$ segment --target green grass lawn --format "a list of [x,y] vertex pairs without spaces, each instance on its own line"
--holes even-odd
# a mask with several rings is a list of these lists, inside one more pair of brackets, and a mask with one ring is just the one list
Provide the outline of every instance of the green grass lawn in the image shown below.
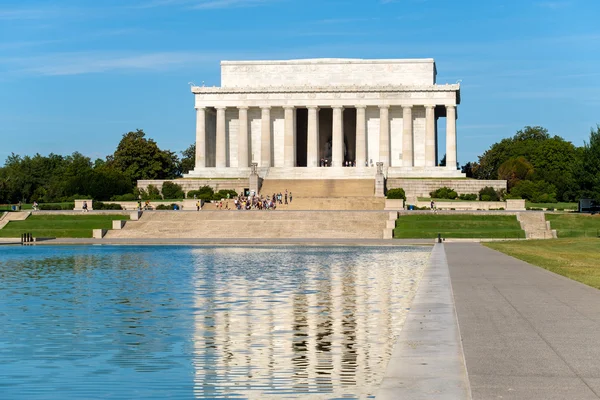
[[0,229],[0,237],[19,237],[23,233],[30,233],[35,237],[54,237],[83,238],[91,238],[93,229],[112,229],[112,220],[127,220],[130,216],[122,215],[86,215],[33,215],[22,221],[11,221],[2,229]]
[[557,234],[559,238],[576,237],[597,237],[600,233],[600,215],[582,214],[546,214],[546,220],[551,222],[551,228],[557,230]]
[[564,239],[519,241],[485,243],[486,246],[527,262],[593,287],[600,289],[600,238],[568,238]]
[[[474,201],[472,200],[451,199],[440,199],[434,198],[436,199],[433,199],[436,202],[461,202]],[[430,202],[432,199],[433,198],[427,197],[417,197],[418,202],[419,201]]]
[[426,215],[408,215],[400,217],[396,221],[396,227],[394,230],[394,238],[436,238],[439,232],[445,238],[524,238],[525,234],[521,228],[519,223],[514,215],[447,215],[430,214]]
[[544,208],[549,209],[547,208],[559,209],[557,208],[564,209],[570,209],[577,210],[578,208],[578,203],[574,202],[569,202],[547,203],[534,203],[527,201],[526,202],[526,207],[531,208]]

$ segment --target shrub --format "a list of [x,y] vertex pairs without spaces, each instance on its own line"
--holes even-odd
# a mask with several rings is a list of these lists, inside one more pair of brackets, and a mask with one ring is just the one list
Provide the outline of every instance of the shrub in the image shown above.
[[122,209],[121,205],[113,203],[106,203],[99,201],[95,201],[93,204],[93,208],[96,210],[122,210]]
[[127,194],[119,195],[115,195],[111,197],[111,201],[136,201],[137,199],[136,195],[132,193],[125,193]]
[[476,194],[461,194],[460,196],[459,194],[459,199],[463,200],[472,201],[476,201],[478,197]]
[[500,197],[498,192],[492,187],[483,187],[479,192],[479,197],[481,201],[499,201]]
[[67,204],[40,204],[39,207],[40,210],[73,210],[74,208],[74,203],[69,203]]
[[535,203],[557,203],[556,194],[556,187],[553,185],[545,181],[533,181],[525,180],[517,183],[511,191],[511,195],[519,196],[524,199],[528,200]]
[[404,189],[400,188],[392,188],[394,189],[389,189],[387,192],[387,199],[401,199],[406,200],[406,197]]
[[175,199],[184,198],[185,196],[183,191],[181,185],[171,182],[168,181],[163,183],[162,190],[162,194],[164,199]]
[[212,200],[217,200],[226,199],[229,194],[229,198],[232,198],[237,196],[238,195],[236,191],[227,189],[222,189],[213,195]]
[[201,200],[208,201],[212,200],[214,193],[214,191],[212,187],[208,186],[204,186],[202,187],[201,187],[197,190],[189,191],[187,195],[188,198],[194,198],[195,194],[196,198]]
[[145,200],[158,200],[162,199],[160,192],[156,186],[150,184],[147,188],[147,198],[142,198]]
[[446,187],[443,187],[429,193],[432,198],[443,199],[456,199],[458,196],[457,192],[450,188]]
[[174,203],[172,203],[168,205],[166,204],[159,204],[157,207],[156,205],[156,210],[174,210],[174,207],[178,205]]

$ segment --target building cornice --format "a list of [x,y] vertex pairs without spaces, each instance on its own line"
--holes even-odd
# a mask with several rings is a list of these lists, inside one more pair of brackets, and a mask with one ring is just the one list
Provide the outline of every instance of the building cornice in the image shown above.
[[460,84],[451,84],[439,85],[428,85],[410,86],[406,85],[394,86],[318,86],[277,86],[250,88],[242,87],[215,87],[191,86],[191,92],[195,94],[230,94],[253,93],[353,93],[362,92],[366,93],[379,92],[460,92]]

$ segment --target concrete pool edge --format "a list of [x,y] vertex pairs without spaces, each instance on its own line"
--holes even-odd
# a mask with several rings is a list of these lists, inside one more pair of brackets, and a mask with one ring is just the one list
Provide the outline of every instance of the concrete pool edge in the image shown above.
[[406,321],[400,334],[397,338],[384,378],[376,395],[376,399],[424,399],[433,398],[456,399],[471,399],[471,392],[454,301],[448,265],[443,244],[435,244],[431,254],[429,264],[423,275]]
[[224,246],[264,246],[287,245],[318,246],[400,246],[421,245],[431,246],[435,243],[433,239],[365,239],[313,238],[279,238],[275,239],[263,238],[151,238],[133,239],[127,238],[111,239],[73,238],[61,238],[57,239],[47,240],[33,243],[36,245],[171,245]]

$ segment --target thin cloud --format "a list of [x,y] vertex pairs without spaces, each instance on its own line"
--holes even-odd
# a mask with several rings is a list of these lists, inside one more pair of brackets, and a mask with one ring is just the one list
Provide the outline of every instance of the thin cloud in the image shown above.
[[22,8],[20,9],[0,9],[0,20],[23,20],[40,19],[45,18],[57,11],[55,9],[41,8]]
[[538,7],[550,9],[554,10],[564,8],[570,6],[572,3],[572,1],[546,1],[542,2],[538,2],[537,5]]
[[188,9],[200,10],[233,8],[250,7],[259,6],[267,3],[271,3],[280,0],[153,0],[155,1],[140,3],[138,8],[149,8],[160,7],[177,6]]
[[132,54],[120,52],[115,53],[75,52],[73,53],[59,53],[41,56],[17,58],[0,60],[0,64],[8,64],[8,71],[32,75],[50,76],[73,75],[119,71],[161,71],[180,67],[186,65],[192,65],[202,62],[218,62],[222,55],[206,53],[186,52],[159,52]]
[[275,1],[273,0],[210,0],[206,1],[203,1],[189,8],[196,9],[215,9],[230,8],[249,7],[253,7],[262,5],[268,3]]

